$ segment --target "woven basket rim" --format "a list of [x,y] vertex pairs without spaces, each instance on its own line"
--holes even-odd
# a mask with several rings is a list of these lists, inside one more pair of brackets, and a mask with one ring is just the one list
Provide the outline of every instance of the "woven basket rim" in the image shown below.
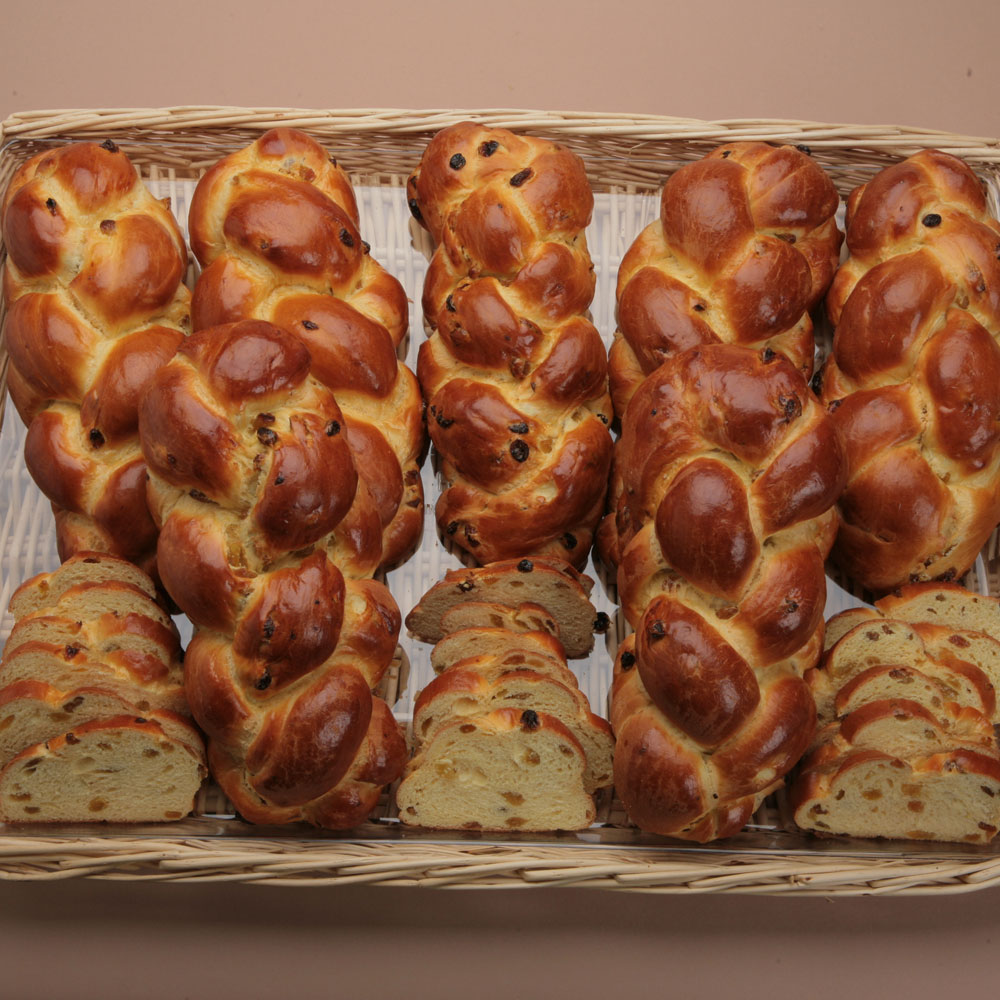
[[[166,831],[157,837],[66,837],[29,833],[0,838],[0,880],[52,880],[79,877],[157,881],[237,881],[276,885],[371,884],[487,888],[542,886],[579,886],[662,893],[736,893],[778,895],[919,895],[966,892],[1000,884],[1000,854],[979,853],[960,858],[942,858],[925,854],[861,856],[751,854],[743,852],[690,853],[668,842],[653,850],[594,847],[584,851],[550,845],[342,841],[330,842],[173,836]],[[266,129],[279,125],[316,129],[322,136],[341,133],[419,136],[462,120],[583,139],[647,142],[719,143],[735,138],[801,142],[830,151],[861,149],[902,156],[922,148],[944,148],[987,170],[1000,172],[1000,140],[907,126],[838,124],[794,119],[729,119],[712,121],[648,114],[512,109],[342,109],[253,108],[217,105],[184,105],[171,107],[42,110],[17,112],[0,123],[0,152],[17,143],[139,130],[152,136],[233,129]]]

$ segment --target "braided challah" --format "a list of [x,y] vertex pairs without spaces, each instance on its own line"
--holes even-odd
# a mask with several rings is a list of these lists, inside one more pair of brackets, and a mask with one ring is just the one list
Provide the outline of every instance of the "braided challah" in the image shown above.
[[353,508],[371,501],[356,472],[343,416],[331,391],[310,374],[310,353],[300,340],[268,322],[250,320],[194,333],[155,378],[140,410],[140,434],[150,473],[150,507],[161,526],[158,556],[163,584],[197,628],[185,658],[185,686],[193,714],[208,735],[211,772],[243,816],[253,822],[283,823],[301,820],[332,829],[361,823],[376,804],[382,787],[400,774],[406,745],[386,703],[370,694],[394,656],[401,616],[387,589],[375,581],[346,579],[348,567],[357,570]]
[[423,497],[419,469],[424,443],[422,402],[415,376],[395,356],[408,328],[408,302],[400,283],[373,259],[360,233],[356,199],[346,174],[313,139],[296,130],[281,128],[269,131],[251,145],[224,158],[205,174],[194,193],[189,218],[192,249],[204,268],[195,287],[191,314],[195,330],[247,318],[266,319],[298,337],[310,349],[313,375],[333,390],[344,415],[345,431],[358,472],[372,496],[382,528],[382,553],[376,564],[388,569],[407,559],[419,543],[423,522]]
[[439,529],[449,541],[481,564],[516,556],[549,555],[583,566],[603,507],[611,453],[606,353],[599,334],[586,316],[596,283],[583,232],[592,214],[593,197],[581,160],[568,150],[542,140],[464,122],[441,131],[431,140],[407,186],[411,210],[437,244],[425,281],[422,308],[433,333],[419,350],[418,375],[428,407],[428,425],[444,486],[435,510]]
[[34,480],[54,505],[59,553],[64,558],[83,550],[109,551],[151,569],[157,536],[145,502],[145,469],[137,438],[137,403],[153,372],[172,356],[189,326],[189,293],[182,284],[188,252],[168,205],[152,197],[124,153],[110,142],[74,144],[37,155],[22,166],[11,180],[3,204],[3,238],[8,254],[3,290],[9,309],[3,333],[11,360],[7,381],[14,404],[28,428],[24,459]]
[[805,751],[814,732],[815,707],[801,674],[820,654],[825,596],[824,560],[837,526],[833,504],[844,482],[844,458],[834,427],[793,364],[771,350],[713,343],[674,355],[643,382],[626,410],[616,454],[616,511],[606,528],[607,552],[617,561],[619,594],[625,617],[636,631],[620,647],[612,696],[612,724],[616,733],[615,785],[634,822],[648,831],[702,841],[735,833]]
[[814,347],[812,324],[808,312],[826,291],[836,267],[842,236],[833,219],[840,199],[825,172],[802,150],[750,142],[728,144],[671,175],[662,192],[659,218],[644,229],[625,255],[618,276],[618,334],[610,352],[611,388],[619,416],[642,380],[670,355],[699,344],[722,342],[771,349],[786,356],[807,378],[812,374]]
[[835,330],[833,353],[824,371],[822,395],[846,441],[850,478],[839,504],[843,522],[833,554],[846,573],[874,592],[885,592],[911,581],[961,576],[971,565],[1000,518],[1000,254],[1000,224],[988,214],[982,186],[968,167],[948,154],[927,150],[881,172],[849,196],[846,242],[851,255],[839,271],[826,301]]

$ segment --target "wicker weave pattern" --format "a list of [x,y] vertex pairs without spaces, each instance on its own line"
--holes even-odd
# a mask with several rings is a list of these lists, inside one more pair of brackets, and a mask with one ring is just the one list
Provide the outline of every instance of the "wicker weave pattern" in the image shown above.
[[[382,884],[487,888],[568,885],[670,893],[726,892],[810,895],[915,894],[970,891],[1000,883],[1000,849],[938,849],[929,845],[867,844],[836,848],[780,831],[786,826],[779,802],[757,818],[761,829],[734,840],[732,851],[694,849],[630,832],[616,803],[606,802],[597,826],[577,837],[491,842],[403,835],[389,814],[351,839],[321,841],[269,836],[223,817],[227,808],[208,791],[203,803],[205,818],[172,830],[0,831],[0,879],[45,880],[80,877],[166,881],[240,881],[274,885]],[[657,190],[671,170],[728,140],[751,139],[807,145],[843,194],[887,164],[927,147],[946,149],[966,159],[987,185],[991,210],[1000,212],[1000,141],[909,128],[841,125],[775,120],[700,122],[686,119],[508,110],[454,111],[257,109],[188,107],[99,111],[40,111],[14,115],[0,125],[0,186],[5,186],[16,167],[37,150],[77,139],[110,137],[123,146],[159,197],[168,196],[177,215],[185,219],[192,183],[212,162],[278,124],[300,127],[331,148],[360,188],[361,213],[384,236],[372,250],[418,302],[428,245],[385,207],[388,199],[403,199],[402,184],[434,131],[465,119],[558,139],[582,155],[599,198],[599,228],[587,235],[592,254],[603,271],[593,309],[594,321],[607,341],[614,330],[613,277],[622,253],[655,210]],[[15,418],[0,433],[0,602],[22,578],[52,566],[55,555],[49,511],[19,466],[21,431]],[[438,545],[425,545],[407,572],[388,579],[400,606],[412,607],[425,585],[456,564]],[[408,718],[414,692],[431,676],[426,650],[408,647],[392,679],[400,684],[396,716]],[[1000,593],[1000,550],[995,536],[969,586]],[[604,670],[586,668],[581,685],[595,707],[603,708],[612,660],[601,652]],[[425,494],[434,501],[433,474],[425,469]],[[411,330],[420,331],[419,317],[411,313]],[[5,357],[0,345],[0,388]],[[853,599],[838,591],[833,602]]]

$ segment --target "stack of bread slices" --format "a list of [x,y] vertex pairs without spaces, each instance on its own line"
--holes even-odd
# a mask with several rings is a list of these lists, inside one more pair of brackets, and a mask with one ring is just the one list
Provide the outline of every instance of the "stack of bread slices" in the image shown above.
[[158,602],[152,580],[135,566],[108,554],[79,553],[51,573],[42,573],[19,586],[9,604],[15,623],[0,663],[0,822],[147,822],[177,820],[189,814],[206,772],[202,739],[189,718],[183,688],[180,642],[173,622]]
[[415,637],[435,644],[430,657],[436,676],[416,698],[412,729],[413,755],[395,797],[404,824],[433,828],[496,831],[576,830],[589,826],[595,818],[594,792],[612,783],[613,738],[608,723],[594,714],[567,662],[567,651],[582,657],[592,648],[596,613],[588,595],[593,582],[561,562],[525,559],[452,572],[430,589],[406,620]]
[[851,609],[830,620],[823,660],[805,676],[816,698],[819,723],[817,738],[790,793],[795,822],[802,828],[824,834],[986,843],[1000,830],[1000,758],[993,726],[1000,721],[996,695],[1000,674],[1000,602],[951,584],[914,584],[878,601],[875,609]]

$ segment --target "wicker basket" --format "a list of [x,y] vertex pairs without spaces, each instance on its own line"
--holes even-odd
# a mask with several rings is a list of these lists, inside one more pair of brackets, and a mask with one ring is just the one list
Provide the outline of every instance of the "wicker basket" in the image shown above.
[[[582,833],[545,836],[443,835],[404,829],[392,814],[391,795],[368,825],[345,834],[248,826],[235,817],[217,789],[208,787],[200,798],[196,816],[177,824],[145,827],[0,828],[0,878],[48,880],[85,876],[127,880],[257,882],[273,885],[376,884],[467,887],[587,886],[658,892],[842,895],[965,892],[1000,883],[1000,850],[986,847],[812,839],[796,832],[778,795],[738,837],[702,848],[645,835],[631,827],[612,795],[601,801],[597,824]],[[357,184],[364,232],[374,255],[401,280],[412,302],[418,303],[429,247],[424,233],[410,224],[401,187],[430,137],[441,128],[465,118],[557,139],[576,150],[585,160],[598,199],[588,237],[599,281],[593,309],[596,326],[608,340],[614,329],[614,284],[620,257],[656,211],[658,189],[675,168],[734,138],[806,145],[843,194],[887,164],[925,148],[943,148],[965,158],[985,182],[993,212],[1000,215],[1000,141],[916,129],[759,120],[708,123],[684,119],[522,111],[327,111],[187,107],[140,110],[37,112],[14,115],[0,125],[0,191],[20,163],[41,149],[78,139],[113,139],[130,155],[157,196],[169,196],[183,226],[195,181],[212,162],[277,124],[303,128],[329,148]],[[49,507],[22,467],[23,429],[16,417],[3,420],[6,357],[0,345],[0,609],[21,580],[58,564]],[[419,554],[387,581],[404,612],[457,560],[445,553],[430,528]],[[405,640],[384,693],[403,722],[410,718],[414,694],[431,677],[427,649]],[[616,634],[577,670],[583,690],[597,707],[606,704]],[[981,591],[1000,595],[1000,558],[994,537],[966,584]],[[833,585],[829,613],[858,599]],[[614,613],[613,594],[598,588],[597,608]],[[10,618],[0,619],[0,642],[9,634]],[[427,468],[425,490],[433,500],[435,486]],[[419,332],[422,318],[413,311],[410,328]],[[410,361],[414,355],[419,334],[410,339]]]

